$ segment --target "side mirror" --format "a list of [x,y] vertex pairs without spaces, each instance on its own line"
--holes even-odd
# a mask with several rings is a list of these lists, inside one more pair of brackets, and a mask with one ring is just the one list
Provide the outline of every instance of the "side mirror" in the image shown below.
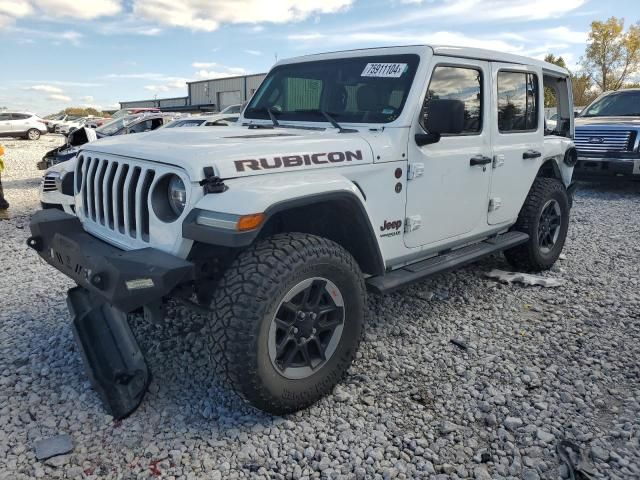
[[459,100],[447,99],[431,99],[428,105],[428,114],[423,124],[428,133],[424,134],[416,134],[415,141],[420,146],[438,142],[443,134],[458,134],[462,132],[464,128],[464,102]]
[[578,117],[580,114],[580,112],[576,111],[572,112],[574,113],[574,117]]

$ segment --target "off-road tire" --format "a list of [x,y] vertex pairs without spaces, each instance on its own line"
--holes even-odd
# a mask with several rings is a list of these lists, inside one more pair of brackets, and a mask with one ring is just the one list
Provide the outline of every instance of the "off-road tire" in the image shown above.
[[34,140],[34,141],[39,139],[41,135],[40,131],[36,129],[29,129],[25,135],[26,140]]
[[[366,309],[366,291],[362,274],[354,258],[344,249],[333,241],[313,235],[298,233],[276,234],[259,242],[239,255],[227,269],[216,288],[211,305],[208,342],[213,348],[213,358],[216,370],[243,399],[258,409],[274,414],[283,414],[306,408],[330,392],[349,367],[354,357],[361,337]],[[338,289],[344,300],[344,322],[339,342],[334,352],[318,370],[306,378],[288,379],[275,368],[269,355],[268,339],[270,325],[282,300],[293,287],[306,279],[320,276],[330,280]]]
[[[568,229],[570,209],[568,195],[563,184],[556,179],[548,178],[536,178],[531,188],[518,217],[517,222],[511,229],[529,234],[529,240],[525,243],[505,251],[504,254],[509,263],[514,267],[521,270],[537,272],[550,269],[557,260],[563,249]],[[545,253],[541,249],[538,238],[538,229],[543,208],[550,200],[554,200],[558,203],[561,213],[561,220],[558,238],[550,251]]]

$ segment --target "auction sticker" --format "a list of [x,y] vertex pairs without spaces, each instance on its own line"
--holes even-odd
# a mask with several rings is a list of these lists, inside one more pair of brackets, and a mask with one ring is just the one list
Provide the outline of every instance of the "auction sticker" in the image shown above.
[[407,63],[368,63],[360,76],[365,77],[395,78],[400,78],[407,69]]

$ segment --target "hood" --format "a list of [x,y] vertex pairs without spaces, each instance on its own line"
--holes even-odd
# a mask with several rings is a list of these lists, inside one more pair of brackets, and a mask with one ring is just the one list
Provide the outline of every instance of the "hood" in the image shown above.
[[640,128],[640,116],[626,116],[616,117],[576,117],[575,124],[576,128],[587,126],[628,126],[634,128]]
[[363,137],[363,133],[339,133],[335,130],[307,130],[294,128],[252,129],[240,125],[215,128],[190,127],[158,130],[141,134],[103,138],[82,147],[83,151],[112,154],[179,166],[186,170],[192,181],[203,180],[203,167],[213,167],[216,175],[224,179],[236,177],[277,173],[289,171],[342,167],[374,162],[370,144]]

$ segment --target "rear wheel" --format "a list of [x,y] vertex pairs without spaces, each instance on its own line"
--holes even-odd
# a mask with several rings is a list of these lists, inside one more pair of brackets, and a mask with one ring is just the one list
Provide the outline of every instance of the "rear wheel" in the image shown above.
[[222,373],[236,392],[255,407],[274,414],[292,412],[309,406],[331,391],[351,364],[360,339],[366,307],[366,294],[363,277],[357,264],[351,255],[334,242],[317,236],[295,233],[275,235],[261,242],[241,254],[226,271],[216,289],[211,307],[210,338],[218,371]]
[[39,130],[37,129],[31,129],[27,131],[26,138],[30,140],[37,140],[40,138],[41,134]]
[[569,202],[567,193],[563,184],[559,180],[548,178],[536,178],[525,201],[513,230],[521,231],[529,235],[529,241],[504,252],[506,258],[515,268],[532,271],[542,271],[551,268],[558,258],[564,246],[568,229],[569,219]]

